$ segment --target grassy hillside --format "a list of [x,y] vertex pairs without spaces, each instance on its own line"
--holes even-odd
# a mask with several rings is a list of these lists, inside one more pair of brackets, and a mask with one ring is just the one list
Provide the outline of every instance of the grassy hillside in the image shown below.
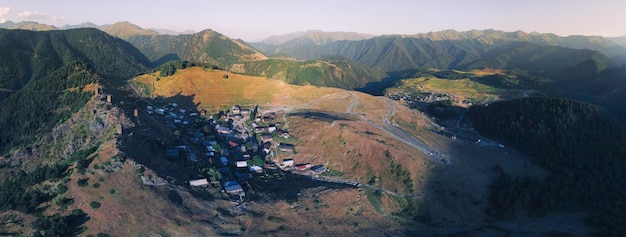
[[253,49],[237,41],[231,39],[217,32],[210,30],[205,30],[199,33],[188,35],[151,35],[129,37],[128,41],[136,47],[152,61],[154,65],[159,65],[167,61],[174,60],[185,60],[195,62],[212,64],[225,69],[230,69],[232,64],[244,61],[253,61],[266,59],[265,56]]
[[254,76],[262,76],[285,81],[292,84],[301,85],[309,85],[353,89],[364,87],[371,82],[377,82],[381,80],[385,77],[383,73],[379,71],[371,69],[364,65],[353,61],[341,58],[325,58],[325,59],[306,61],[300,61],[273,59],[246,63],[234,68],[233,71]]
[[142,28],[131,23],[126,21],[118,22],[114,24],[110,25],[104,25],[97,28],[109,34],[126,40],[133,36],[146,35],[158,35],[159,33],[155,31],[151,30],[142,29]]
[[215,70],[198,67],[192,67],[181,70],[178,70],[174,75],[166,77],[162,77],[157,73],[143,75],[133,79],[133,83],[140,83],[150,90],[149,94],[154,96],[171,97],[180,93],[185,96],[193,96],[193,102],[197,104],[199,108],[203,108],[214,110],[236,104],[246,105],[265,104],[269,103],[272,104],[292,104],[305,103],[318,97],[328,93],[336,93],[339,89],[325,88],[320,88],[312,86],[301,87],[293,85],[277,80],[269,80],[265,78],[240,75],[220,70]]
[[392,87],[386,89],[385,95],[403,94],[413,96],[422,96],[430,94],[447,94],[451,95],[454,101],[458,103],[464,101],[470,102],[476,104],[523,97],[539,93],[549,93],[552,87],[549,80],[542,78],[522,75],[509,71],[488,68],[486,69],[477,69],[469,71],[449,70],[437,70],[433,69],[419,72],[419,77],[400,80]]

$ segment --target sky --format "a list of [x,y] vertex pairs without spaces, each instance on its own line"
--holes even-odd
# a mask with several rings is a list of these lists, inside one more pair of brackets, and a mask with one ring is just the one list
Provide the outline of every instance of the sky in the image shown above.
[[89,22],[99,25],[127,21],[146,29],[161,28],[179,31],[212,29],[230,37],[251,41],[258,41],[270,36],[310,30],[357,32],[377,35],[388,34],[415,34],[452,29],[460,31],[490,29],[509,31],[521,30],[528,32],[553,33],[564,36],[571,35],[598,35],[612,37],[626,35],[626,0],[412,0],[309,0],[305,1],[293,0],[186,0],[182,1],[144,0],[0,0],[0,21],[34,21],[56,26],[71,25]]

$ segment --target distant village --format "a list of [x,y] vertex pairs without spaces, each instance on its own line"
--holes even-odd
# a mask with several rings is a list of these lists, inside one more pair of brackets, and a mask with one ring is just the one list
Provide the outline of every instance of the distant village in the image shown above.
[[[392,92],[387,95],[390,99],[402,101],[406,102],[407,106],[412,109],[417,109],[423,112],[428,112],[427,108],[431,103],[441,101],[450,101],[459,104],[469,106],[473,105],[469,98],[462,100],[455,96],[448,93],[441,93],[437,94],[433,93],[424,93],[420,95],[414,95],[402,92]],[[444,136],[453,140],[457,140],[469,143],[476,144],[480,143],[482,140],[478,134],[470,127],[461,123],[463,117],[461,114],[453,119],[440,119],[431,114],[429,114],[434,121],[441,126],[440,129],[433,129],[432,132]],[[441,107],[434,107],[435,111],[442,112],[447,108]]]
[[404,101],[412,108],[416,108],[421,103],[430,103],[438,101],[444,101],[449,100],[453,102],[470,106],[472,105],[471,99],[461,99],[454,95],[447,93],[423,93],[419,95],[412,94],[403,92],[397,92],[393,91],[387,95],[390,99]]
[[173,142],[164,149],[165,157],[171,161],[182,161],[186,167],[198,168],[197,179],[189,179],[189,185],[193,187],[217,187],[233,202],[241,203],[245,201],[245,193],[251,179],[267,177],[278,172],[296,172],[300,174],[314,177],[328,170],[322,165],[313,165],[309,163],[296,162],[293,158],[286,158],[278,160],[276,153],[294,154],[296,148],[293,144],[286,142],[293,138],[282,122],[277,120],[276,112],[258,112],[258,107],[252,108],[243,108],[238,105],[234,105],[229,109],[212,115],[206,110],[197,110],[190,108],[184,108],[176,103],[169,103],[158,106],[153,104],[146,106],[145,112],[154,119],[160,121],[172,131]]

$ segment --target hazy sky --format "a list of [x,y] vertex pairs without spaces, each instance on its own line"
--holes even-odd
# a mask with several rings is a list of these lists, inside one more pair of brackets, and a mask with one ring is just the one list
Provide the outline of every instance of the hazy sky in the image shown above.
[[492,29],[508,31],[522,30],[529,32],[535,31],[543,33],[615,36],[626,35],[626,0],[431,0],[427,1],[415,0],[388,0],[384,1],[350,0],[310,0],[306,1],[288,0],[188,0],[184,1],[156,0],[0,0],[0,22],[10,20],[15,22],[30,20],[57,26],[87,22],[98,24],[110,24],[120,21],[129,21],[143,28],[165,28],[178,31],[212,29],[231,37],[252,41],[260,40],[269,36],[309,30],[340,31],[351,31],[374,34],[411,34],[452,29],[463,31],[474,29]]

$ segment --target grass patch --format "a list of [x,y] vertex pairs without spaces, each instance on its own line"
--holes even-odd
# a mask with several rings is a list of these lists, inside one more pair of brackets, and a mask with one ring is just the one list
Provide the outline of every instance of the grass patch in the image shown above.
[[381,199],[382,195],[383,194],[379,191],[376,191],[368,189],[365,189],[365,191],[367,198],[370,203],[379,214],[385,214]]
[[343,176],[344,174],[344,172],[328,168],[327,169],[325,172],[321,173],[322,176],[335,176],[335,177],[339,176]]
[[150,97],[152,93],[150,88],[151,87],[146,84],[142,82],[138,81],[133,81],[132,84],[135,89],[145,97]]

